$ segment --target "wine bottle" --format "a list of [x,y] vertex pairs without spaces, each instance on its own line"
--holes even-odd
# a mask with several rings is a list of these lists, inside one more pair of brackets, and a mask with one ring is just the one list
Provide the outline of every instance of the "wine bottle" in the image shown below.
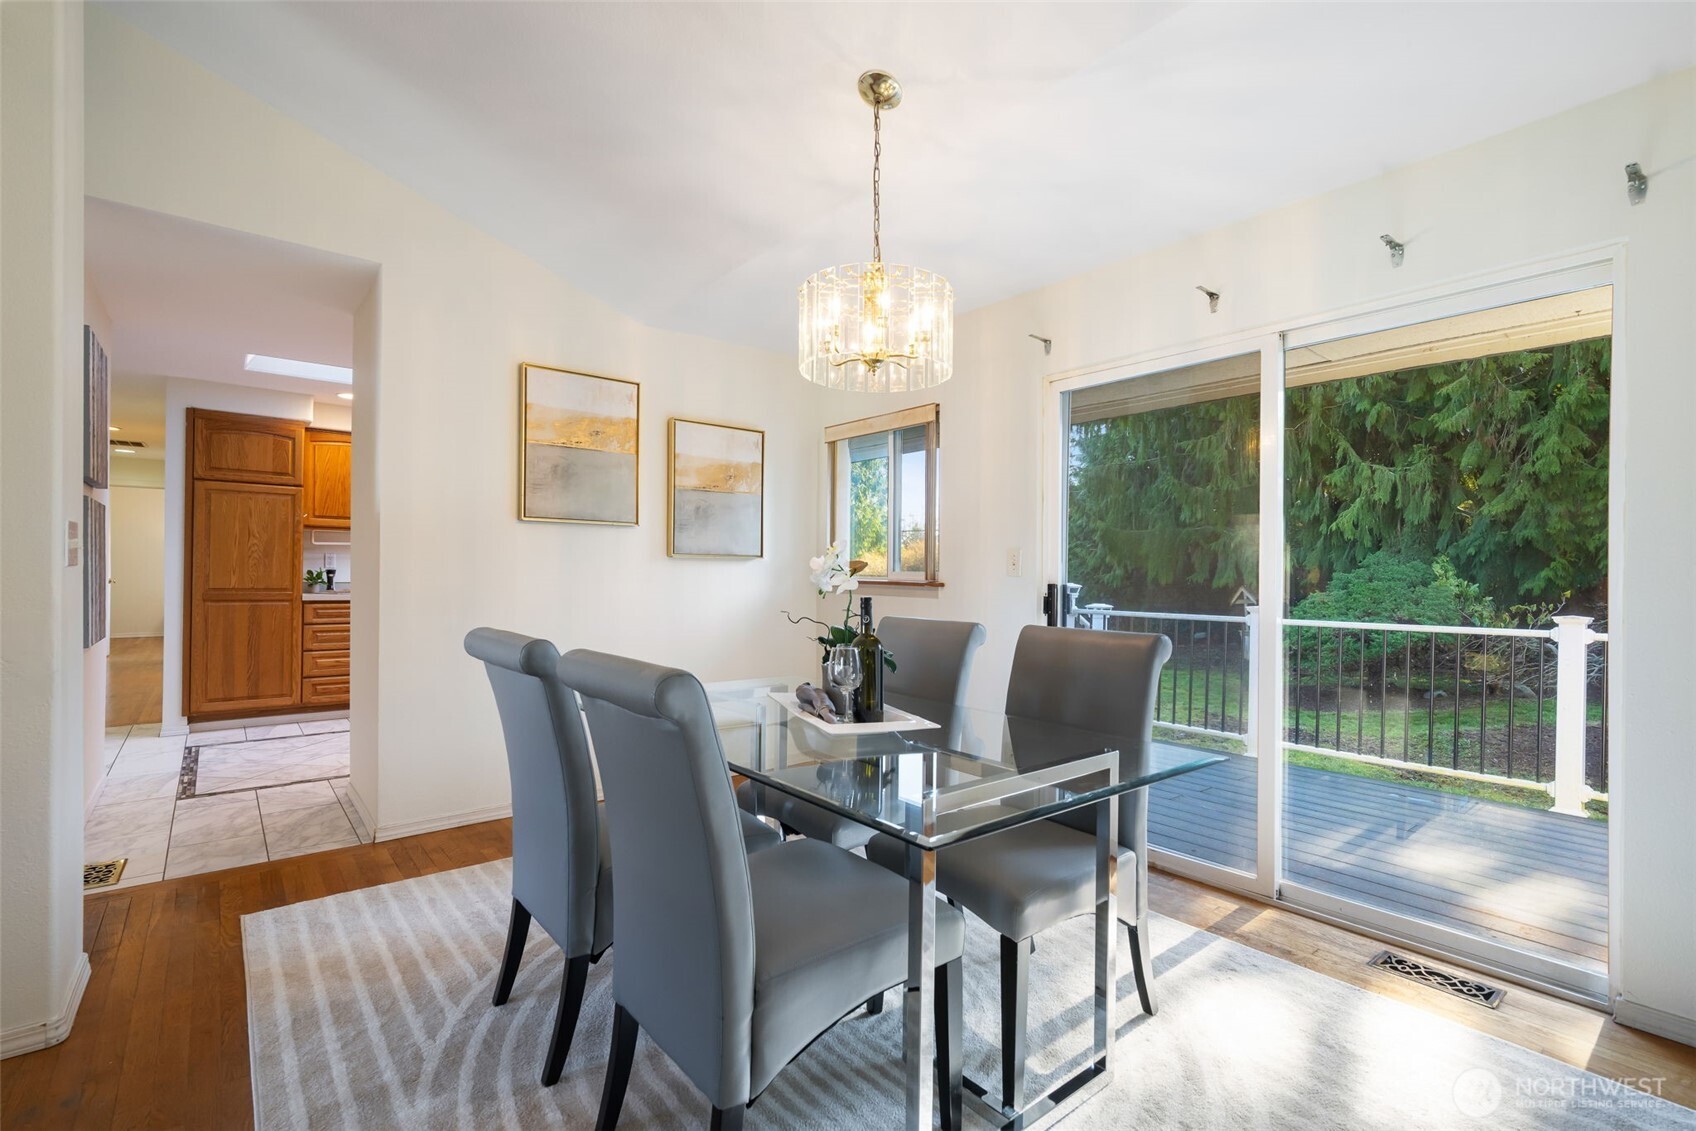
[[862,682],[855,695],[854,716],[856,722],[882,722],[884,717],[883,662],[883,648],[873,629],[872,599],[868,596],[861,598],[861,630],[852,643],[861,656]]

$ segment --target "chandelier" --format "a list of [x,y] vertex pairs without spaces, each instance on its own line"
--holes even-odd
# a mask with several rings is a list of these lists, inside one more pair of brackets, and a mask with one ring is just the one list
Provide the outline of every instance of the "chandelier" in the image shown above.
[[867,392],[896,392],[926,388],[946,382],[952,374],[953,291],[946,278],[929,270],[882,262],[880,237],[881,113],[901,104],[901,85],[889,74],[871,70],[858,77],[859,94],[873,108],[872,260],[826,268],[810,276],[799,288],[799,370],[808,381],[830,388]]

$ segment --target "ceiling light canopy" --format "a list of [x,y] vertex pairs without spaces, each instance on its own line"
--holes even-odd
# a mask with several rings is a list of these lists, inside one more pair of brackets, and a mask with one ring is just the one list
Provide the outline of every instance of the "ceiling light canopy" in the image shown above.
[[881,113],[901,104],[901,85],[887,73],[869,70],[858,78],[859,95],[873,108],[874,142],[872,184],[872,260],[825,268],[810,276],[799,288],[799,369],[804,378],[824,387],[867,392],[896,392],[937,386],[952,377],[952,326],[954,295],[948,280],[935,272],[900,264],[884,264],[881,255]]
[[351,368],[257,354],[247,354],[244,366],[245,370],[350,385],[353,377]]

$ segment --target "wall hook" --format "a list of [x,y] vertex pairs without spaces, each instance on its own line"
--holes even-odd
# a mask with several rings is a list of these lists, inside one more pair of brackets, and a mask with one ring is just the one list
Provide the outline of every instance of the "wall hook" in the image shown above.
[[1218,292],[1209,289],[1204,286],[1197,285],[1196,289],[1205,295],[1208,300],[1210,313],[1217,313],[1220,296]]
[[1403,264],[1405,249],[1405,244],[1398,241],[1388,234],[1383,234],[1380,238],[1384,245],[1389,249],[1392,267],[1397,268]]
[[1625,166],[1627,181],[1628,200],[1631,205],[1636,205],[1642,203],[1646,197],[1648,180],[1639,163],[1634,162]]
[[1027,335],[1043,344],[1045,356],[1051,354],[1052,344],[1052,339],[1043,337],[1034,333]]

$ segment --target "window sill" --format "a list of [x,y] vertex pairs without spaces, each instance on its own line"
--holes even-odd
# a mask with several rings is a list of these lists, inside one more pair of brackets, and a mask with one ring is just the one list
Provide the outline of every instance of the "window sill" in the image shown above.
[[861,577],[859,581],[859,588],[874,587],[880,589],[896,590],[909,589],[939,589],[945,586],[941,580],[895,580],[877,579]]

